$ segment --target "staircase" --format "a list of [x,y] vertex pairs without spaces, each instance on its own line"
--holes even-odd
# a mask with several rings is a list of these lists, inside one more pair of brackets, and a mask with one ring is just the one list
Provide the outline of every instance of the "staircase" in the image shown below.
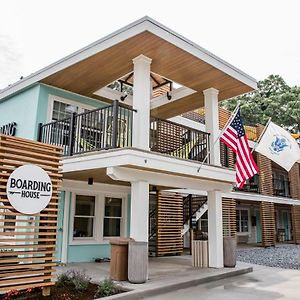
[[[193,195],[189,194],[185,199],[184,197],[183,206],[183,222],[182,237],[186,234],[190,227],[190,216],[192,216],[194,221],[197,222],[207,210],[208,209],[207,204],[207,196]],[[190,204],[191,202],[191,206],[190,208]]]
[[[193,216],[194,221],[198,221],[201,217],[207,210],[207,196],[193,195],[189,195],[183,199],[183,217],[182,221],[183,227],[181,231],[181,235],[184,236],[190,228],[189,224],[190,220],[190,215]],[[149,256],[156,256],[157,236],[157,209],[152,209],[149,214]],[[191,207],[189,206],[191,202]]]

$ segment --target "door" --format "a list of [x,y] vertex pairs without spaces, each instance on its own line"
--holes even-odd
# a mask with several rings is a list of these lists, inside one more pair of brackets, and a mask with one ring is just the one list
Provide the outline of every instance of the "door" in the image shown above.
[[261,243],[262,241],[262,231],[261,227],[260,212],[259,210],[256,210],[256,241],[257,243]]
[[290,223],[289,212],[287,211],[283,211],[282,214],[282,224],[285,231],[285,241],[291,240],[290,239]]
[[56,259],[57,262],[61,262],[62,246],[63,225],[64,211],[65,192],[63,191],[62,190],[59,202],[58,222],[57,225],[58,226],[57,237],[56,251],[55,255]]

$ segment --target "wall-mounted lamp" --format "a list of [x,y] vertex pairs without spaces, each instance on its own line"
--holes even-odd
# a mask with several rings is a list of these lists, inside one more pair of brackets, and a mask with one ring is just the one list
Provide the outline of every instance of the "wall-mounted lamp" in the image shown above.
[[172,99],[172,96],[170,92],[167,92],[167,99],[170,100]]
[[120,100],[123,101],[126,99],[128,95],[124,95],[120,97]]
[[93,180],[94,182],[93,178],[88,178],[88,185],[93,185]]

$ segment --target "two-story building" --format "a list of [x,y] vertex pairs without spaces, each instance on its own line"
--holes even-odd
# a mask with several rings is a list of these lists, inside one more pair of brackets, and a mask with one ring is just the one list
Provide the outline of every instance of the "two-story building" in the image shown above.
[[[195,213],[199,221],[206,212],[209,244],[209,265],[216,268],[223,267],[223,237],[222,204],[227,220],[224,224],[231,226],[233,235],[236,220],[225,213],[235,211],[234,199],[238,200],[238,231],[250,233],[249,225],[256,212],[249,201],[247,223],[244,216],[243,200],[252,201],[252,198],[243,198],[245,193],[231,192],[235,174],[232,164],[221,164],[220,143],[216,142],[220,131],[218,105],[220,101],[248,92],[256,88],[256,82],[253,78],[177,33],[147,16],[28,76],[0,91],[0,127],[14,126],[16,136],[62,146],[64,153],[62,172],[64,177],[60,201],[57,259],[62,262],[82,262],[110,256],[109,238],[119,236],[125,236],[145,242],[154,237],[157,255],[181,253],[183,248],[182,235],[188,231],[188,222]],[[181,115],[202,107],[205,114],[205,126]],[[188,201],[196,204],[187,206]]]

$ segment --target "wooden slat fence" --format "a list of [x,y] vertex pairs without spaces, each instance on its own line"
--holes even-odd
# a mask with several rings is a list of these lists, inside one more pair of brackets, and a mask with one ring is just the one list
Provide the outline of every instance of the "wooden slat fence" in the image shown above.
[[157,256],[161,256],[169,254],[181,254],[183,250],[183,241],[181,233],[182,228],[183,216],[183,198],[180,194],[163,192],[158,192],[157,215]]
[[292,216],[292,221],[293,235],[293,239],[294,243],[299,244],[300,244],[300,206],[295,206],[297,205],[293,206],[292,206],[291,210]]
[[228,198],[223,198],[222,201],[222,205],[223,225],[223,236],[226,237],[236,237],[236,200]]
[[263,247],[275,246],[276,239],[275,224],[275,218],[274,203],[266,202],[261,202],[260,205],[261,215],[262,235],[262,243]]
[[[4,135],[0,135],[0,292],[5,292],[12,289],[24,289],[36,287],[44,287],[44,289],[49,291],[49,287],[54,284],[53,280],[56,265],[54,256],[55,252],[57,229],[57,219],[59,207],[58,203],[62,178],[60,171],[62,149],[58,147],[37,142]],[[51,179],[53,187],[53,192],[51,200],[49,204],[41,213],[30,215],[25,215],[16,211],[10,204],[7,198],[6,191],[6,184],[10,175],[16,168],[26,164],[31,164],[38,165],[46,171]]]

